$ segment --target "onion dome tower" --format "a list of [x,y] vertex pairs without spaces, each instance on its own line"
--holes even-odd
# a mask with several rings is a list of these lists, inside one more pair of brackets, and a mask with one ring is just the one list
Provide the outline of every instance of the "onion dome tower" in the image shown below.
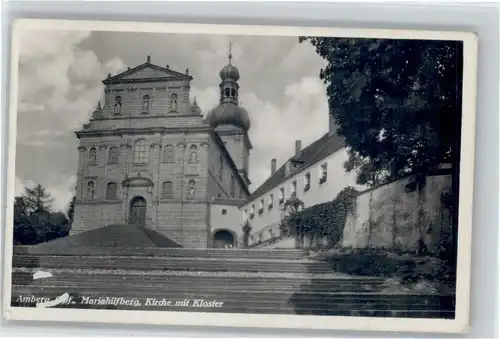
[[246,110],[238,105],[239,86],[238,81],[240,77],[238,68],[232,65],[232,59],[231,46],[228,55],[229,63],[220,70],[219,74],[222,81],[219,86],[220,88],[220,101],[219,105],[210,111],[207,116],[207,120],[213,128],[223,125],[229,125],[243,129],[245,132],[249,130],[250,126],[250,121],[248,113]]
[[221,79],[220,88],[220,103],[207,114],[207,121],[223,141],[227,150],[231,156],[241,175],[249,186],[248,171],[248,167],[249,153],[252,148],[248,135],[250,127],[250,120],[248,112],[238,104],[239,98],[239,84],[240,74],[238,68],[231,63],[233,57],[230,44],[228,56],[228,64],[221,69],[219,73]]

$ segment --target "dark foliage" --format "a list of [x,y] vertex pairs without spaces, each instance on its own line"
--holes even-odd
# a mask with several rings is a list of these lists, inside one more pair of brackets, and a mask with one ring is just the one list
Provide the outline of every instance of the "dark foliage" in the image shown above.
[[320,78],[326,83],[330,112],[335,119],[338,133],[344,137],[350,149],[350,157],[344,167],[349,171],[356,170],[358,183],[375,186],[410,173],[419,173],[423,175],[443,162],[457,162],[459,153],[457,140],[460,136],[460,123],[462,80],[462,42],[442,41],[334,38],[326,37],[301,37],[300,41],[308,41],[316,48],[316,52],[327,61],[326,67],[320,71]]
[[456,277],[454,267],[447,262],[431,255],[420,256],[416,256],[410,253],[396,253],[382,249],[362,248],[358,249],[346,249],[325,255],[324,259],[331,265],[332,270],[342,273],[358,276],[376,276],[388,278],[397,278],[404,284],[416,283],[423,280],[433,282],[437,282],[454,286]]
[[73,197],[70,203],[67,213],[68,219],[70,224],[72,224],[74,216],[74,206],[76,198],[77,197]]
[[328,202],[315,205],[290,215],[285,219],[285,223],[292,234],[300,238],[305,237],[313,238],[326,237],[331,245],[335,245],[341,239],[348,211],[352,210],[355,199],[359,193],[352,187],[346,187],[341,191],[333,201]]
[[51,204],[53,200],[50,195],[40,184],[33,189],[26,188],[24,195],[15,197],[14,210],[14,245],[32,245],[48,241],[68,235],[71,226],[70,222],[64,213],[51,211]]

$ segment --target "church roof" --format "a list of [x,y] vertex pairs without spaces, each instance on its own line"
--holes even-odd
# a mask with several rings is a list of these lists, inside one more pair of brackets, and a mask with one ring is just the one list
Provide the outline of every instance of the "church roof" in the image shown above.
[[128,82],[143,81],[147,80],[152,81],[163,81],[175,78],[178,79],[192,80],[192,77],[188,74],[188,70],[184,73],[172,70],[168,66],[166,67],[159,66],[151,63],[149,56],[147,61],[142,64],[113,76],[109,76],[107,79],[103,80],[103,84],[121,83]]
[[[300,151],[299,157],[294,156],[290,158],[270,177],[248,197],[247,201],[251,201],[270,190],[279,185],[290,177],[312,165],[329,155],[337,151],[345,146],[344,138],[335,134],[327,133]],[[288,162],[293,160],[300,164],[291,174],[287,176],[286,165],[287,167]]]

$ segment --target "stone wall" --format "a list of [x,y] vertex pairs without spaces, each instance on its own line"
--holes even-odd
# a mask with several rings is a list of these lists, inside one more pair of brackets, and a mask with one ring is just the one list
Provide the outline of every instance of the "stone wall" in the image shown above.
[[439,241],[448,235],[451,229],[451,214],[442,201],[442,195],[451,189],[451,175],[436,175],[428,177],[426,186],[420,191],[406,192],[404,187],[412,180],[411,176],[364,192],[359,195],[356,201],[354,210],[348,214],[344,230],[342,245],[346,247],[354,247],[361,248],[365,247],[386,248],[406,250],[415,250],[420,236],[430,251],[435,251]]
[[193,201],[161,202],[157,208],[158,214],[158,223],[154,223],[148,227],[186,248],[205,248],[208,246],[209,230],[207,223],[208,211],[208,206],[205,200],[197,200]]
[[88,231],[102,227],[106,225],[121,224],[125,224],[126,213],[123,208],[123,204],[119,203],[81,204],[83,203],[75,202],[74,219],[70,233],[70,235],[76,235]]

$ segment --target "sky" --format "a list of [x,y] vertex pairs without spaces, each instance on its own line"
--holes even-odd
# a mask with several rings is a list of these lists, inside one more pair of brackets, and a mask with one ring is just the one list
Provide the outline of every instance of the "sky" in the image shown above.
[[328,131],[328,109],[325,84],[319,79],[319,71],[325,64],[309,43],[299,43],[297,37],[166,34],[92,31],[33,31],[22,31],[20,41],[16,157],[16,195],[38,183],[43,185],[54,198],[53,209],[65,211],[73,195],[76,182],[78,140],[73,132],[87,122],[98,102],[104,95],[103,81],[109,72],[113,75],[143,63],[150,54],[152,63],[182,72],[188,67],[193,78],[191,85],[191,99],[195,96],[204,115],[219,102],[219,70],[227,63],[228,45],[232,42],[233,64],[240,70],[240,105],[248,110],[251,122],[249,135],[254,147],[251,152],[249,176],[252,182],[251,190],[255,190],[270,174],[271,158],[277,158],[278,168],[294,153],[295,140],[301,139],[303,148]]

